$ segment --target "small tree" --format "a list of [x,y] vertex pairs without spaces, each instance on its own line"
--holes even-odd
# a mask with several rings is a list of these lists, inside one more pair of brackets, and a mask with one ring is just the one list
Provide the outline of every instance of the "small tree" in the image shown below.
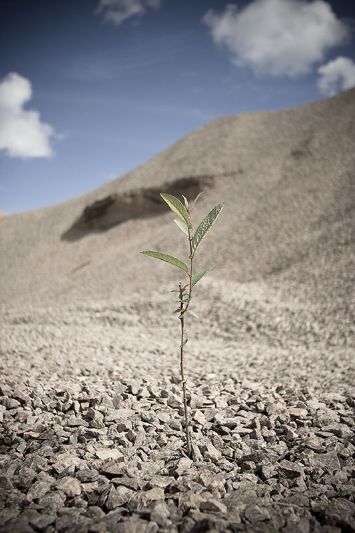
[[[186,319],[188,313],[197,318],[190,309],[193,288],[207,272],[213,268],[211,266],[204,269],[195,274],[193,268],[196,251],[202,240],[215,222],[223,207],[223,204],[219,204],[213,208],[198,226],[194,233],[191,216],[191,211],[188,200],[183,196],[184,204],[174,196],[169,194],[161,193],[161,197],[167,203],[169,207],[179,218],[173,220],[186,236],[188,241],[189,257],[189,266],[183,261],[170,255],[156,251],[142,251],[141,253],[154,258],[162,260],[178,268],[188,276],[188,282],[186,283],[179,281],[177,289],[170,292],[178,293],[178,300],[179,306],[174,312],[178,314],[181,328],[180,357],[180,367],[184,413],[186,440],[187,450],[189,457],[193,458],[193,453],[189,415],[187,401],[187,395],[185,369],[184,348],[188,340],[185,336],[185,331]],[[199,194],[194,203],[195,204],[199,196]]]

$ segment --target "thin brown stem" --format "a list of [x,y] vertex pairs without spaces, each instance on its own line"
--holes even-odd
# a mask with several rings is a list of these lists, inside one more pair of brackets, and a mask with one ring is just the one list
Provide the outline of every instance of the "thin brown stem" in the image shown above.
[[183,313],[184,315],[187,311],[192,297],[192,292],[193,284],[192,286],[193,266],[193,255],[192,240],[191,231],[189,227],[188,232],[189,244],[190,270],[188,274],[189,278],[189,296],[188,301],[184,310],[183,309]]
[[192,449],[190,431],[190,424],[188,410],[186,388],[186,382],[184,368],[184,347],[185,343],[184,334],[184,313],[183,292],[182,285],[180,281],[179,285],[180,307],[180,316],[179,316],[181,327],[181,333],[180,356],[180,366],[182,385],[183,399],[184,411],[185,425],[186,439],[187,449],[189,457],[192,457]]
[[184,338],[185,315],[189,307],[192,296],[192,292],[193,284],[192,286],[193,266],[193,253],[191,228],[188,224],[189,253],[190,263],[190,268],[188,273],[189,279],[189,290],[187,303],[185,303],[183,298],[184,294],[184,289],[182,286],[181,282],[179,283],[180,307],[180,315],[179,317],[181,325],[181,334],[180,357],[180,365],[182,385],[183,399],[184,410],[185,426],[187,449],[189,457],[193,459],[194,457],[191,439],[190,423],[187,402],[186,381],[184,367],[184,346],[188,340]]

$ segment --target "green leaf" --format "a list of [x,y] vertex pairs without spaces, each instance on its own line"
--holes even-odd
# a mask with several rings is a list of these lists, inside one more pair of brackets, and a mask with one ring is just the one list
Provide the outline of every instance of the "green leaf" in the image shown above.
[[214,268],[214,266],[210,266],[212,267],[208,267],[197,273],[192,276],[192,286],[196,285],[204,275]]
[[202,221],[198,227],[192,239],[192,246],[194,253],[197,248],[204,237],[208,231],[213,225],[222,209],[224,204],[219,204],[214,207]]
[[199,319],[198,315],[194,313],[194,312],[189,309],[188,311],[191,315],[192,317],[198,320],[199,320]]
[[174,221],[177,225],[183,232],[185,234],[188,236],[189,235],[188,228],[188,227],[185,221],[181,219],[174,219]]
[[160,252],[152,251],[142,251],[141,253],[148,256],[159,259],[163,261],[167,262],[179,268],[185,272],[188,273],[188,268],[186,264],[182,261],[174,257]]
[[188,212],[186,208],[179,199],[172,195],[164,193],[160,193],[160,194],[163,199],[168,205],[173,212],[178,215],[181,219],[185,221],[188,226],[192,226],[191,225],[189,221],[189,216]]

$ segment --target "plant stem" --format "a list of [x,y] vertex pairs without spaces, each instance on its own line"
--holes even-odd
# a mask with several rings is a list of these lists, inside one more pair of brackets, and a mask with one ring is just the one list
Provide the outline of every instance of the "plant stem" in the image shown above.
[[184,311],[183,296],[183,291],[181,281],[179,284],[180,306],[180,316],[179,316],[181,327],[181,334],[180,357],[180,367],[182,384],[183,400],[184,409],[185,427],[187,448],[188,454],[191,459],[192,455],[192,449],[190,431],[190,423],[189,419],[187,402],[186,387],[186,382],[184,368],[184,346],[185,342],[184,335],[184,314],[187,308],[187,306]]
[[190,270],[188,274],[189,276],[189,298],[186,306],[184,310],[183,309],[183,313],[186,313],[188,309],[192,296],[192,285],[193,265],[193,255],[192,242],[192,238],[191,233],[189,227],[188,234],[189,241],[190,263]]

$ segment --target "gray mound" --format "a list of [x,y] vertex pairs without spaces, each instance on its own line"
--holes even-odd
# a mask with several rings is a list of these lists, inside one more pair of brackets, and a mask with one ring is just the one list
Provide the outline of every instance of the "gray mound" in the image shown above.
[[[0,531],[144,532],[233,531],[275,531],[336,533],[354,531],[355,516],[354,355],[354,279],[355,89],[298,109],[221,118],[196,131],[134,171],[96,191],[54,207],[0,219]],[[196,208],[196,221],[219,201],[227,204],[212,232],[201,246],[200,267],[213,263],[217,266],[197,287],[193,305],[201,320],[188,324],[188,386],[196,459],[192,465],[185,452],[178,359],[178,324],[172,313],[175,299],[169,295],[177,279],[172,268],[137,253],[145,249],[156,249],[187,257],[178,231],[159,198],[160,191],[192,197],[205,190]]]
[[259,113],[219,119],[195,131],[161,154],[125,176],[91,193],[54,207],[3,218],[0,224],[0,291],[3,303],[66,302],[121,297],[144,288],[146,293],[156,287],[162,271],[146,258],[137,255],[137,251],[154,246],[184,252],[181,248],[179,230],[170,227],[171,216],[161,212],[157,193],[161,190],[186,193],[207,190],[196,213],[197,218],[216,202],[226,201],[225,212],[204,250],[204,261],[219,258],[215,277],[242,283],[266,279],[290,299],[303,297],[306,303],[324,302],[336,307],[338,296],[344,306],[350,300],[354,279],[354,269],[350,268],[354,250],[355,154],[353,148],[355,133],[355,91],[351,90],[333,98],[300,108],[271,113]]

